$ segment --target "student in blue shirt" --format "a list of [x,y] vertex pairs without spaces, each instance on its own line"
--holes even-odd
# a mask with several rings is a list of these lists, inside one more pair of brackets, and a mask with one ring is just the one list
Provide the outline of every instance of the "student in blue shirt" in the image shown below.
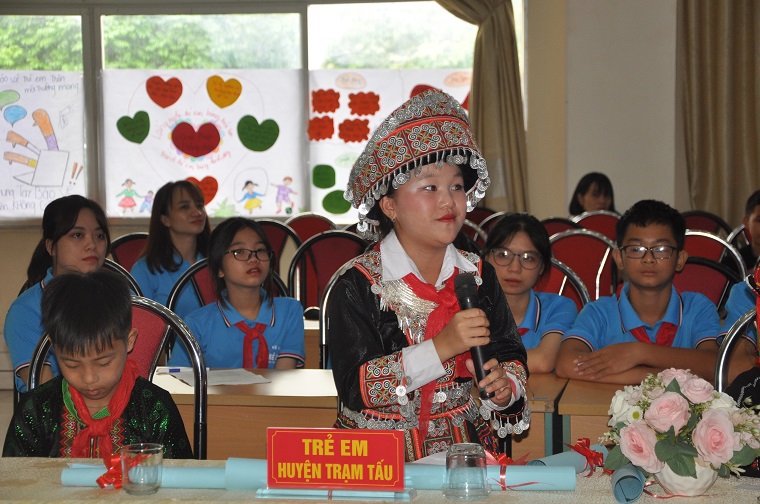
[[685,223],[680,213],[666,204],[656,200],[642,200],[633,205],[621,218],[616,229],[618,249],[612,251],[617,267],[628,278],[619,296],[603,297],[587,305],[582,309],[573,326],[565,335],[559,351],[556,370],[559,377],[624,384],[637,384],[649,373],[655,373],[670,367],[688,369],[708,381],[713,381],[717,345],[715,341],[721,330],[717,309],[703,294],[689,292],[677,293],[672,284],[673,276],[684,267],[687,255],[684,249]]
[[493,226],[481,254],[483,258],[493,265],[527,352],[528,366],[532,373],[548,373],[554,370],[557,354],[565,331],[570,328],[577,315],[577,308],[571,299],[552,293],[535,292],[533,288],[540,279],[550,272],[552,253],[548,234],[545,228],[534,216],[524,213],[512,213],[504,216]]
[[[204,355],[207,366],[214,368],[266,368],[289,369],[303,366],[305,359],[303,310],[299,301],[288,297],[272,297],[273,285],[271,261],[274,256],[273,250],[260,225],[251,219],[236,217],[225,220],[216,227],[211,235],[208,260],[211,277],[216,280],[217,303],[210,304],[193,312],[184,319],[196,338]],[[189,365],[189,359],[183,346],[177,345],[170,359],[170,365]]]
[[[54,277],[65,273],[76,272],[86,273],[100,269],[104,262],[110,246],[110,237],[106,215],[98,203],[78,195],[70,195],[52,201],[45,208],[42,220],[42,237],[34,251],[27,270],[26,289],[11,305],[5,319],[4,335],[10,354],[15,376],[15,383],[18,391],[25,392],[30,360],[43,332],[41,324],[41,302],[43,289]],[[52,351],[47,357],[40,381],[44,382],[59,374],[59,369]]]
[[[158,190],[155,196],[149,226],[149,236],[143,256],[132,266],[131,273],[137,282],[144,296],[164,305],[167,305],[169,295],[175,283],[186,270],[206,253],[210,234],[210,224],[206,213],[203,193],[197,185],[186,179],[167,183]],[[200,305],[189,287],[181,293],[175,312],[181,316],[185,316]]]
[[[732,325],[736,322],[749,310],[756,307],[757,295],[750,286],[751,282],[757,283],[753,278],[760,278],[760,263],[757,268],[744,281],[732,286],[726,305],[727,316],[724,321],[724,333],[728,332]],[[754,324],[751,324],[747,331],[742,335],[741,340],[736,342],[730,358],[728,378],[732,383],[738,375],[755,367],[758,361],[757,336],[757,330]]]

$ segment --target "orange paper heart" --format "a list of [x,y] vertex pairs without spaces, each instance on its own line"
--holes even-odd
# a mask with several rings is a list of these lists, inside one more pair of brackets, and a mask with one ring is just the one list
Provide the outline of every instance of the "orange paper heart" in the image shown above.
[[199,181],[199,180],[193,177],[189,177],[185,179],[199,186],[204,196],[204,202],[206,206],[212,201],[216,194],[218,190],[218,183],[216,179],[212,177],[208,176]]
[[146,89],[149,97],[160,107],[165,108],[175,103],[181,97],[183,88],[180,80],[176,78],[171,78],[165,82],[161,77],[155,76],[148,79],[146,83]]
[[242,91],[242,84],[236,79],[232,78],[226,81],[219,76],[215,75],[207,78],[207,91],[209,96],[214,103],[222,109],[234,103],[238,98]]

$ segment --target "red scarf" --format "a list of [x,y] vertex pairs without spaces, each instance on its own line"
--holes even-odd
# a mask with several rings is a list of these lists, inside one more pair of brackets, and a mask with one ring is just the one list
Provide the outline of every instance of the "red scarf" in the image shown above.
[[250,328],[243,320],[233,325],[242,331],[245,335],[243,346],[243,368],[249,369],[253,367],[253,350],[252,345],[254,340],[258,340],[258,350],[256,358],[256,368],[265,369],[269,367],[269,352],[267,343],[263,333],[267,325],[262,323],[256,323],[254,327]]
[[[443,289],[439,291],[432,285],[421,281],[412,273],[406,275],[403,279],[411,289],[419,298],[437,303],[438,305],[429,315],[426,325],[424,340],[430,340],[443,329],[460,309],[459,303],[456,296],[453,279],[460,271],[455,267],[455,272],[445,284]],[[433,400],[434,392],[436,383],[433,381],[422,386],[420,390],[421,397],[419,428],[422,443],[426,438]],[[465,365],[466,358],[471,358],[469,351],[456,356],[456,366],[455,377],[470,376]]]
[[[662,346],[672,346],[678,327],[677,325],[669,322],[663,322],[657,332],[655,344]],[[645,329],[645,326],[640,326],[629,330],[638,341],[646,343],[653,343],[650,338]]]
[[109,416],[99,419],[92,418],[81,394],[73,387],[69,386],[69,391],[78,417],[85,425],[76,435],[72,444],[71,453],[71,458],[90,458],[90,440],[94,439],[100,457],[106,457],[113,454],[113,444],[110,434],[116,419],[120,418],[129,401],[135,382],[139,374],[138,366],[134,360],[127,358],[121,379],[115,391],[108,404]]

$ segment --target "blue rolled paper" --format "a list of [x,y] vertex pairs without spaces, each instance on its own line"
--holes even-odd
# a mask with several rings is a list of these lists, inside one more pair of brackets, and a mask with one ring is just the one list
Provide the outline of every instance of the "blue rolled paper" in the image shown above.
[[225,485],[228,490],[255,490],[267,487],[267,463],[266,459],[229,458],[226,463],[225,480]]
[[339,500],[362,501],[381,501],[410,502],[415,495],[414,489],[402,492],[382,491],[326,490],[318,489],[279,489],[259,488],[256,493],[257,498],[293,499],[304,500]]
[[[574,467],[576,473],[580,473],[585,470],[589,469],[588,462],[585,456],[570,448],[569,450],[561,453],[547,456],[529,461],[526,465],[531,466],[570,466]],[[604,445],[599,444],[590,445],[591,450],[601,453],[606,461],[608,451]]]
[[[572,466],[543,466],[539,465],[529,466],[510,465],[506,467],[504,484],[512,490],[525,491],[549,491],[576,490],[576,474]],[[442,465],[433,465],[409,463],[405,465],[405,487],[420,490],[439,490],[444,486],[446,475],[446,467]],[[488,482],[492,490],[501,490],[501,465],[487,465],[487,472]]]
[[613,491],[616,501],[622,504],[633,503],[643,494],[646,478],[638,468],[629,463],[617,470],[613,472],[611,479]]
[[[166,488],[209,489],[225,489],[225,467],[170,467],[164,466],[162,474],[162,486]],[[61,482],[63,486],[74,486],[99,487],[96,480],[107,471],[104,465],[72,464],[71,466],[63,469],[61,476]]]

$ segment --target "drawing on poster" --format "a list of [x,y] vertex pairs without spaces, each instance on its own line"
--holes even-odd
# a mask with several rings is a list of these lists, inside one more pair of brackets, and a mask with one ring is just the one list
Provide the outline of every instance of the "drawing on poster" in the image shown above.
[[[278,206],[268,190],[270,178],[282,179],[281,166],[288,166],[295,170],[289,183],[297,187],[303,179],[303,142],[301,138],[303,111],[299,110],[300,77],[297,71],[234,71],[178,70],[167,76],[145,71],[104,71],[104,94],[120,98],[107,101],[105,114],[107,155],[106,186],[115,188],[109,192],[108,210],[128,217],[141,214],[147,205],[128,207],[129,198],[141,197],[142,189],[133,194],[129,192],[141,187],[153,191],[168,181],[180,179],[192,180],[201,187],[209,214],[214,217],[237,215],[276,215]],[[301,202],[287,199],[290,210]],[[296,188],[288,194],[299,195]],[[128,187],[125,176],[133,187]]]
[[82,99],[80,91],[81,73],[72,72],[18,71],[0,71],[0,107],[4,121],[0,122],[0,138],[4,138],[3,159],[9,163],[11,169],[0,172],[0,217],[5,218],[40,216],[49,201],[68,194],[85,192],[83,156]]

